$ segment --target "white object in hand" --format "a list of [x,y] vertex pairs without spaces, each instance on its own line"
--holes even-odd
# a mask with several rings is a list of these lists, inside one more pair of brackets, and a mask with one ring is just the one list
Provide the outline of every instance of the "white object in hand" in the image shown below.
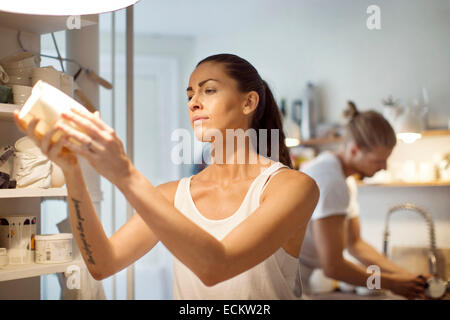
[[[69,112],[71,108],[77,109],[83,111],[87,109],[79,103],[60,90],[43,81],[38,81],[33,88],[31,95],[22,108],[19,114],[19,118],[25,122],[27,126],[31,120],[35,117],[39,118],[40,120],[36,128],[36,133],[43,136],[52,129],[56,122],[60,119],[63,112]],[[58,141],[62,135],[62,132],[58,131],[52,138],[52,142]],[[74,124],[69,124],[76,128]],[[73,142],[78,143],[75,139]]]

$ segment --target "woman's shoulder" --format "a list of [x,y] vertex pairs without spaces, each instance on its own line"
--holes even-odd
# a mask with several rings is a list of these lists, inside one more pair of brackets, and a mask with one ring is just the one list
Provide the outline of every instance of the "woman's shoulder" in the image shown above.
[[160,191],[167,200],[169,200],[173,205],[175,196],[179,183],[182,180],[173,180],[156,186],[156,189]]
[[277,192],[289,192],[301,189],[304,190],[309,190],[313,193],[318,193],[319,189],[314,179],[313,179],[308,175],[300,171],[286,167],[282,167],[276,175],[271,178],[268,185],[263,194],[261,200],[269,195],[276,196]]

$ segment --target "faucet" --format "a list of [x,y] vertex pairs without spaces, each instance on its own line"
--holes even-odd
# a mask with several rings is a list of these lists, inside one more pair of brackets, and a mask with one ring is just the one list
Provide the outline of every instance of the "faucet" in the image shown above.
[[428,225],[430,240],[430,248],[428,256],[429,270],[432,276],[431,278],[427,280],[425,294],[429,297],[439,299],[445,295],[446,291],[450,289],[448,281],[439,278],[437,268],[436,247],[435,230],[433,221],[430,216],[426,211],[415,205],[410,203],[405,203],[393,207],[389,209],[386,220],[384,236],[383,253],[387,256],[389,229],[388,230],[390,216],[395,212],[400,210],[404,210],[416,212],[422,215]]
[[430,216],[426,211],[419,207],[411,203],[406,203],[397,205],[390,208],[387,214],[386,219],[384,235],[383,252],[387,257],[388,246],[389,230],[389,221],[390,217],[394,212],[402,210],[410,211],[419,213],[426,221],[429,230],[430,248],[428,256],[429,266],[430,272],[434,277],[438,277],[436,251],[436,246],[435,229],[433,221]]

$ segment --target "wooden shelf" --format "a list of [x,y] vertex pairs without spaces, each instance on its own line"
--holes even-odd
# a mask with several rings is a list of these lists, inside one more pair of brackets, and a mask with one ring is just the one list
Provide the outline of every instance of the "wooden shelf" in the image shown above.
[[[68,29],[67,24],[67,20],[69,16],[50,16],[38,15],[18,14],[0,11],[0,26],[11,29],[30,32],[37,34],[43,34],[60,31]],[[80,22],[81,28],[96,24],[96,15],[89,15],[85,16],[81,16]]]
[[[291,147],[289,148],[293,148],[305,146],[316,147],[325,145],[334,144],[340,143],[344,141],[342,137],[324,137],[322,138],[314,138],[306,140],[301,141],[299,145],[297,146]],[[422,136],[425,137],[430,137],[443,136],[450,135],[450,130],[428,130],[422,132]]]
[[21,108],[21,106],[20,105],[10,104],[6,104],[0,103],[0,119],[13,119],[13,114],[15,110],[20,110]]
[[441,136],[450,135],[450,130],[427,130],[422,132],[422,136],[426,137],[431,136]]
[[77,260],[72,261],[67,263],[51,264],[39,264],[33,263],[29,264],[15,265],[10,264],[0,268],[0,281],[6,281],[20,279],[29,278],[43,275],[56,273],[65,272],[68,267],[74,265],[81,266],[81,261]]
[[432,182],[402,182],[380,183],[369,183],[359,182],[356,184],[360,187],[435,187],[450,186],[450,181],[436,181]]
[[326,137],[322,138],[314,138],[306,140],[302,140],[298,146],[292,147],[291,148],[301,147],[304,146],[320,146],[330,144],[334,144],[338,143],[343,142],[343,141],[342,137]]
[[41,198],[66,197],[67,195],[67,188],[50,188],[46,189],[40,188],[18,188],[16,189],[0,189],[0,198],[20,198],[41,197]]

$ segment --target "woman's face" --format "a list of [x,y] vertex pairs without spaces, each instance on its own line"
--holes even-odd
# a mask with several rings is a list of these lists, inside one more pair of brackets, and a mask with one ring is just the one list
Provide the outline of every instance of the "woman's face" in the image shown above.
[[249,127],[250,121],[250,117],[244,113],[243,109],[248,95],[239,91],[237,82],[226,74],[223,64],[212,62],[204,62],[197,67],[191,75],[187,91],[190,122],[194,129],[195,135],[201,141],[211,141],[205,135],[209,130],[209,135],[215,129],[220,131],[225,138],[225,129],[236,129],[241,128],[245,130]]

